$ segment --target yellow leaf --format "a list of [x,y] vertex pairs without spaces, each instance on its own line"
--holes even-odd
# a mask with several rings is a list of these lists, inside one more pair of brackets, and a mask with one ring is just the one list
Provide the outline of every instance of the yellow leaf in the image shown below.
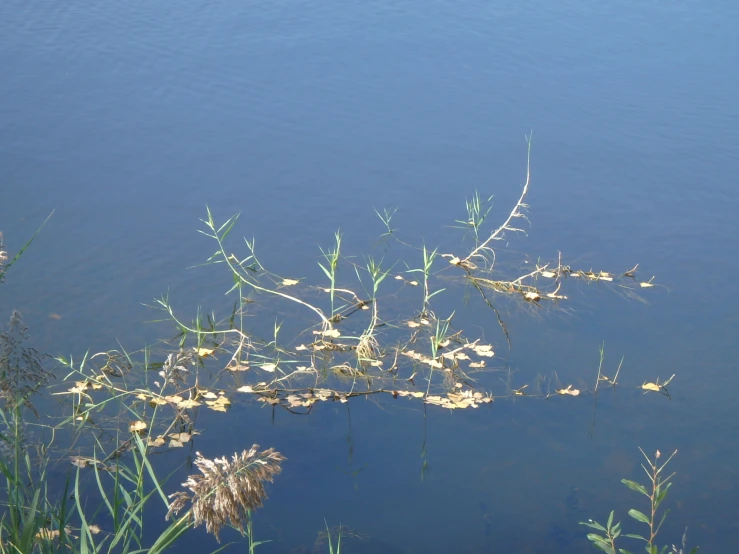
[[139,432],[145,430],[148,426],[146,422],[142,421],[138,420],[140,421],[135,421],[130,423],[129,427],[129,431],[132,432]]
[[180,404],[179,402],[178,407],[186,409],[199,406],[201,405],[201,403],[197,401],[192,399],[187,399],[189,400],[183,400]]
[[157,438],[153,439],[150,437],[148,438],[147,443],[148,446],[157,447],[162,445],[166,442],[163,436],[158,436]]
[[450,264],[455,265],[459,265],[461,261],[460,258],[456,257],[452,257],[449,261]]
[[196,351],[198,356],[204,358],[209,356],[213,354],[214,350],[213,349],[203,348],[197,348]]
[[408,327],[413,328],[421,327],[420,326],[420,324],[414,321],[408,321],[407,323]]
[[648,282],[641,282],[639,283],[640,287],[645,288],[653,287],[654,286],[652,283]]
[[649,382],[645,382],[642,386],[642,389],[651,391],[658,392],[662,389],[661,388],[658,384]]
[[566,395],[577,396],[580,394],[580,390],[576,389],[573,389],[572,385],[568,385],[567,388],[563,389],[556,390],[557,393],[561,395]]
[[281,286],[291,286],[295,285],[299,283],[299,280],[291,279],[286,278],[285,280],[284,278],[281,284],[283,285]]

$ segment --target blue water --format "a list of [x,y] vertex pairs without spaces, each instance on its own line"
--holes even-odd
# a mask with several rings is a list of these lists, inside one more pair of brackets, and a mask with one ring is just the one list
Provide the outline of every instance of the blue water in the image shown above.
[[[243,211],[237,234],[255,238],[264,264],[277,273],[319,282],[318,245],[329,246],[337,227],[345,234],[347,252],[369,252],[383,230],[373,208],[399,206],[395,224],[404,239],[456,252],[461,248],[454,220],[464,217],[464,199],[476,189],[496,196],[492,219],[500,222],[515,201],[525,176],[526,134],[534,130],[528,237],[515,237],[508,246],[522,260],[556,259],[558,250],[572,266],[623,272],[640,262],[640,275],[666,286],[648,290],[647,305],[596,287],[575,288],[566,313],[532,313],[509,305],[510,352],[491,313],[477,302],[461,310],[459,290],[438,298],[444,314],[458,307],[465,324],[485,333],[521,384],[555,371],[564,382],[593,381],[603,341],[610,372],[624,355],[623,380],[635,384],[676,373],[671,399],[624,390],[600,397],[594,435],[591,398],[550,401],[501,401],[474,411],[447,412],[430,406],[425,419],[420,404],[351,402],[353,453],[349,461],[347,406],[325,404],[304,418],[239,404],[229,415],[201,413],[197,449],[214,457],[260,442],[289,456],[256,523],[261,538],[275,538],[263,551],[284,552],[313,543],[326,518],[371,536],[348,552],[588,552],[578,520],[632,507],[619,479],[640,477],[638,445],[649,451],[680,449],[666,540],[677,542],[687,524],[691,542],[714,552],[734,550],[739,491],[736,403],[739,317],[734,289],[739,241],[739,102],[739,4],[732,2],[432,1],[68,2],[6,0],[0,4],[0,224],[11,250],[16,250],[54,208],[54,217],[1,289],[2,310],[21,309],[37,346],[55,354],[114,348],[117,340],[133,349],[162,335],[162,328],[143,323],[156,317],[143,304],[168,291],[183,311],[219,303],[229,280],[207,269],[187,269],[212,255],[212,246],[195,231],[208,203],[219,219]],[[198,531],[183,551],[202,552],[213,543]],[[429,473],[420,480],[424,432]]]

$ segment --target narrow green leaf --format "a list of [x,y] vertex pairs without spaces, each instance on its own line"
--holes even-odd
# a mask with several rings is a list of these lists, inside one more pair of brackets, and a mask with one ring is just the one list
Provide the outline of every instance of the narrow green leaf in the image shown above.
[[607,529],[611,529],[612,524],[614,515],[614,511],[611,511],[606,525]]
[[604,532],[606,531],[606,528],[604,527],[600,524],[592,520],[588,522],[579,522],[580,525],[584,525]]
[[630,480],[622,479],[622,483],[629,488],[646,496],[649,497],[650,495],[644,486],[636,482]]
[[664,489],[659,492],[656,496],[655,503],[657,507],[659,506],[666,496],[672,484],[673,483],[668,483]]
[[634,509],[630,509],[628,513],[631,517],[638,521],[645,523],[645,524],[649,525],[650,521],[648,517],[646,515],[639,511]]
[[600,541],[592,539],[590,534],[587,538],[592,541],[593,545],[607,554],[616,554],[615,551],[611,545],[599,537]]
[[219,228],[217,232],[220,236],[220,240],[223,241],[227,236],[240,216],[240,213],[237,213],[232,216]]

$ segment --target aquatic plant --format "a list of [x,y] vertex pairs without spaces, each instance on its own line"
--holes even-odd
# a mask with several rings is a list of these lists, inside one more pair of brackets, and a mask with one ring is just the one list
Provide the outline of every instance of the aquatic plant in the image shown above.
[[[649,503],[647,513],[631,508],[627,514],[634,520],[646,526],[648,530],[643,534],[622,534],[621,522],[614,522],[615,511],[611,511],[605,526],[591,519],[580,524],[595,530],[587,535],[588,539],[600,550],[609,554],[631,554],[628,550],[618,547],[617,543],[622,537],[636,540],[642,542],[646,552],[650,554],[663,554],[669,552],[676,554],[688,554],[687,547],[687,528],[683,535],[680,547],[665,545],[660,549],[657,543],[657,537],[670,511],[665,509],[659,517],[658,513],[672,484],[672,479],[675,473],[665,475],[665,468],[677,453],[676,449],[664,462],[660,462],[661,453],[658,449],[652,459],[640,448],[640,450],[646,461],[646,465],[640,464],[648,477],[648,486],[626,479],[622,479],[622,483],[630,489],[646,497]],[[698,547],[694,547],[688,553],[693,554],[698,551]]]
[[219,533],[222,527],[227,524],[243,533],[250,520],[251,512],[262,505],[267,496],[263,484],[266,481],[272,482],[274,478],[281,470],[280,464],[286,458],[271,448],[260,452],[258,445],[253,445],[250,449],[234,455],[231,461],[224,458],[207,459],[197,452],[194,464],[202,474],[189,476],[183,486],[189,489],[190,493],[182,491],[173,494],[168,498],[173,499],[166,518],[176,515],[190,502],[192,506],[191,513],[194,527],[204,523],[207,531],[212,534],[220,541]]
[[[569,299],[562,289],[576,281],[603,284],[630,296],[656,285],[635,279],[637,266],[623,273],[574,269],[563,263],[561,255],[511,276],[496,267],[498,242],[526,231],[517,223],[527,221],[531,142],[529,136],[526,177],[517,201],[503,221],[483,238],[493,204],[477,193],[466,203],[467,219],[457,221],[474,242],[465,252],[441,253],[439,247],[416,247],[401,239],[391,225],[394,209],[377,212],[387,231],[382,236],[421,263],[388,259],[384,256],[345,256],[340,231],[335,232],[333,247],[321,250],[318,264],[329,286],[312,286],[302,278],[280,276],[268,270],[257,256],[255,239],[245,240],[246,254],[235,253],[227,241],[239,218],[238,213],[219,223],[207,207],[201,233],[216,244],[215,253],[202,264],[223,267],[232,280],[233,307],[224,318],[198,310],[191,322],[181,317],[167,295],[155,300],[155,305],[177,329],[177,337],[131,353],[122,347],[100,353],[55,358],[68,372],[56,395],[66,399],[67,417],[49,430],[72,432],[75,452],[64,451],[74,469],[65,486],[74,491],[72,503],[66,491],[52,503],[44,472],[36,479],[24,478],[18,460],[25,459],[26,469],[45,467],[51,458],[47,447],[34,462],[24,442],[24,410],[33,410],[30,400],[50,378],[43,366],[33,363],[38,353],[19,346],[27,335],[18,316],[0,351],[3,366],[26,369],[2,374],[3,419],[16,426],[7,442],[16,451],[0,459],[0,467],[8,482],[10,517],[0,520],[1,546],[15,552],[51,551],[63,548],[75,552],[161,552],[190,529],[201,524],[219,540],[223,527],[232,527],[248,538],[250,552],[263,541],[254,540],[253,513],[266,500],[265,484],[279,474],[284,456],[270,448],[262,451],[255,445],[230,457],[208,458],[198,453],[193,465],[198,469],[182,485],[185,489],[171,494],[167,480],[158,476],[152,456],[166,449],[184,447],[199,433],[194,423],[199,409],[226,412],[238,396],[292,412],[308,412],[318,403],[379,395],[407,398],[452,410],[478,407],[503,397],[551,398],[596,393],[601,379],[617,386],[600,372],[592,392],[551,377],[546,388],[505,382],[502,390],[491,390],[479,378],[495,355],[494,345],[457,327],[453,312],[447,317],[436,316],[434,303],[452,281],[464,285],[492,309],[509,347],[512,341],[497,305],[507,298],[533,310],[559,306]],[[169,525],[153,534],[147,516],[154,502],[166,510]],[[287,337],[272,308],[286,303],[297,309]],[[0,239],[0,279],[31,241],[10,262]],[[642,383],[643,391],[666,392],[668,382]],[[340,551],[341,531],[335,545],[327,528],[328,549],[331,553]],[[272,338],[262,338],[265,328],[271,327]]]

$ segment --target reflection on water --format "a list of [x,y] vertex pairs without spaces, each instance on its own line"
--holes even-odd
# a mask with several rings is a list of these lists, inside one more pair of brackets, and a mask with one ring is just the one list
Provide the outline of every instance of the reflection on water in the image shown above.
[[[195,232],[206,203],[221,220],[242,209],[240,235],[255,236],[263,264],[277,272],[321,284],[316,259],[341,227],[347,251],[356,256],[377,249],[389,260],[397,251],[376,239],[385,231],[372,208],[400,206],[394,222],[405,240],[454,253],[461,249],[454,221],[464,218],[464,197],[495,194],[490,222],[502,222],[518,196],[525,156],[524,133],[534,132],[528,237],[509,237],[510,265],[563,258],[575,268],[638,268],[667,287],[647,296],[649,304],[629,301],[598,284],[573,291],[567,312],[501,306],[512,344],[509,350],[494,313],[453,284],[437,298],[440,318],[454,311],[464,330],[493,344],[498,359],[489,383],[516,388],[555,372],[561,384],[591,390],[597,374],[599,346],[605,341],[609,377],[623,355],[622,380],[635,386],[676,374],[670,399],[623,387],[599,392],[595,432],[591,438],[592,396],[495,400],[476,409],[454,410],[415,404],[407,398],[353,399],[350,414],[340,401],[320,404],[304,417],[250,402],[234,403],[228,414],[200,411],[193,447],[214,458],[256,443],[277,448],[289,458],[256,522],[265,553],[310,548],[325,525],[347,525],[369,540],[352,539],[350,552],[527,552],[590,551],[577,520],[632,508],[620,478],[639,479],[639,447],[679,451],[667,536],[676,542],[688,524],[691,542],[711,551],[726,551],[739,510],[735,405],[736,307],[728,276],[736,274],[739,195],[732,176],[739,173],[736,40],[732,24],[739,15],[735,2],[627,3],[597,6],[574,0],[556,3],[469,2],[225,2],[205,9],[197,3],[60,3],[41,1],[0,3],[0,167],[2,171],[0,226],[14,252],[54,207],[55,216],[0,291],[3,307],[21,309],[38,348],[56,355],[117,348],[118,341],[131,351],[170,334],[170,328],[142,323],[160,317],[141,305],[169,291],[172,303],[189,315],[199,306],[228,311],[229,277],[202,269],[185,270],[211,255],[213,247]],[[267,312],[262,337],[270,338],[275,318],[289,328],[296,311]],[[193,552],[212,548],[210,539],[197,531],[187,545]],[[163,466],[184,461],[173,451]],[[410,314],[418,307],[393,306]]]

